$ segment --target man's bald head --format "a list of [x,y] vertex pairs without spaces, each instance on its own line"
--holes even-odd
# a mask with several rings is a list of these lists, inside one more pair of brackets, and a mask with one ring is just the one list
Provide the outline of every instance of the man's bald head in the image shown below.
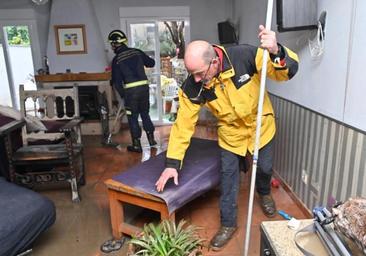
[[184,61],[186,67],[188,71],[192,72],[198,70],[199,70],[204,66],[209,64],[216,55],[215,51],[211,44],[206,41],[200,40],[196,40],[198,41],[193,41],[187,45],[185,52]]

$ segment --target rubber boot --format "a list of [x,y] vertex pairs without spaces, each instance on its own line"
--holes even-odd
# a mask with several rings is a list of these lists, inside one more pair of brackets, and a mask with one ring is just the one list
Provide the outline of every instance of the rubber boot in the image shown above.
[[142,152],[142,149],[140,139],[136,139],[138,138],[132,140],[132,145],[128,145],[127,148],[128,151],[140,153]]
[[154,133],[152,132],[146,132],[148,140],[148,141],[151,147],[152,146],[157,145],[157,143],[154,138]]

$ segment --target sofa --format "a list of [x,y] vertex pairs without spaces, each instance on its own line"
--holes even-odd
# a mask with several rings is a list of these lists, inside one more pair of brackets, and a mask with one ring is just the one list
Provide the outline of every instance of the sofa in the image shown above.
[[[17,122],[10,118],[0,115],[0,204],[0,256],[11,256],[20,254],[32,248],[32,245],[39,235],[49,228],[55,222],[56,216],[55,205],[51,200],[31,190],[12,183],[5,179],[8,178],[7,161],[7,156],[4,149],[4,137],[9,135],[14,145],[19,143],[20,131],[17,126]],[[11,124],[15,124],[15,129],[10,129]]]
[[55,221],[56,213],[54,203],[45,197],[33,191],[6,181],[4,178],[0,177],[0,256],[10,256],[17,255],[31,248],[33,243],[39,235],[49,228]]

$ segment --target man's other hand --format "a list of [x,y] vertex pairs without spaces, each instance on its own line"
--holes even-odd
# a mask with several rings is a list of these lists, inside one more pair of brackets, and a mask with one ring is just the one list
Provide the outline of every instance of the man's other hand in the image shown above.
[[174,168],[166,168],[162,173],[159,178],[157,182],[155,184],[156,188],[158,192],[162,192],[164,189],[166,183],[170,178],[174,178],[174,184],[177,185],[178,185],[178,173],[176,169]]
[[276,35],[274,31],[268,30],[262,25],[260,25],[259,28],[259,33],[258,37],[260,40],[260,47],[269,51],[269,53],[276,55],[278,54],[278,47],[277,42]]

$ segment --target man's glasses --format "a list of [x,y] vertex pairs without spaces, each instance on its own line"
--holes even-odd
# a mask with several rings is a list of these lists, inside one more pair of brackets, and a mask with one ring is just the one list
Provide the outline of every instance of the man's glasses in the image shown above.
[[[205,72],[203,71],[196,72],[194,73],[190,73],[190,75],[194,76],[192,77],[199,76],[200,76],[201,80],[198,82],[201,82],[203,84],[207,84],[209,82],[207,78],[206,77],[210,69],[213,59],[211,59],[211,61],[209,63],[208,67]],[[203,75],[203,76],[201,75],[202,73]]]
[[[201,97],[200,97],[205,85],[210,81],[206,78],[206,77],[210,69],[213,59],[210,60],[207,70],[205,71],[203,76],[199,76],[201,77],[201,80],[197,83],[201,83],[200,89],[199,90],[196,96],[192,97],[186,97],[184,92],[182,97],[187,98],[193,101],[197,101],[199,102],[201,101]],[[187,78],[184,82],[182,89],[184,90],[187,83],[188,82],[191,80],[193,80],[192,82],[196,83],[194,77],[203,73],[203,71],[200,71],[193,74],[194,73],[189,73]]]

